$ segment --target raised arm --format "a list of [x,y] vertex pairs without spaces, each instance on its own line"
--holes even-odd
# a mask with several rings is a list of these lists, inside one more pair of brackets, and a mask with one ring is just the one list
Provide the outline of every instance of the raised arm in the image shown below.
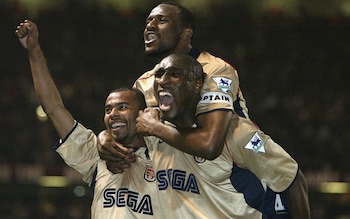
[[60,138],[64,138],[69,132],[73,127],[74,123],[74,119],[72,116],[65,108],[58,90],[49,72],[46,62],[45,58],[39,44],[38,38],[39,34],[36,24],[28,20],[26,20],[18,26],[15,32],[24,48],[27,49],[35,90],[40,103],[51,120],[54,126],[58,133]]

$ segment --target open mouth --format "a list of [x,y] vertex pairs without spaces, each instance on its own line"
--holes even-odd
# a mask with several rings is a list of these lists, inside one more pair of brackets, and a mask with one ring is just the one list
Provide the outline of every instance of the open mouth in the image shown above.
[[149,34],[146,34],[145,40],[145,44],[149,44],[153,42],[158,38],[156,34],[152,33],[147,33]]
[[159,102],[160,100],[159,106],[160,110],[165,111],[169,111],[173,102],[174,102],[174,98],[172,94],[170,92],[162,91],[160,92],[159,93]]
[[111,124],[111,130],[113,131],[117,131],[126,126],[126,122],[115,122]]

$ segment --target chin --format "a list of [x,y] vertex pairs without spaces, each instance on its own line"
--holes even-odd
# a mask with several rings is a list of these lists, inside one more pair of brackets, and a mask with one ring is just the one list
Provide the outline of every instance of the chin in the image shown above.
[[176,117],[176,112],[166,111],[168,112],[163,112],[163,115],[166,120],[171,121]]
[[145,54],[150,57],[157,58],[165,56],[163,55],[167,53],[168,52],[157,49],[159,48],[151,47],[147,47],[145,50]]
[[152,57],[153,57],[157,56],[157,52],[153,50],[149,49],[146,49],[145,52],[146,55]]
[[126,142],[126,137],[122,136],[118,136],[115,140],[120,143],[125,144]]

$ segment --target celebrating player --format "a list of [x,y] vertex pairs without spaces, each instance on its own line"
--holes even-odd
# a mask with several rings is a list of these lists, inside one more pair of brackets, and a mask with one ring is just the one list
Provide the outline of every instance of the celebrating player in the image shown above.
[[[168,145],[154,136],[146,137],[146,141],[156,174],[160,200],[165,200],[162,196],[168,196],[173,197],[166,202],[161,202],[162,209],[167,209],[170,205],[178,219],[183,215],[190,215],[194,218],[261,218],[256,209],[264,212],[263,218],[310,218],[306,183],[302,173],[298,169],[296,161],[267,135],[260,130],[247,118],[238,117],[235,113],[232,117],[231,122],[222,152],[216,159],[210,160],[188,154]],[[189,129],[196,126],[196,120],[194,114],[197,104],[201,105],[206,96],[200,96],[205,75],[200,64],[188,55],[182,54],[172,54],[162,60],[155,75],[155,88],[160,110],[163,119],[172,125],[161,123],[159,109],[147,108],[145,112],[141,111],[137,120],[137,131],[145,135],[169,135],[173,130],[172,126]],[[269,213],[260,208],[271,205],[265,197],[266,186],[277,194],[287,191],[288,200],[282,200],[280,194],[275,205],[279,214]],[[231,175],[232,166],[236,166],[247,172],[251,171],[261,180],[260,184]],[[288,202],[298,206],[298,209],[289,209]],[[242,189],[246,189],[244,193],[240,193]],[[246,207],[246,201],[250,206]]]
[[89,184],[93,189],[93,200],[91,208],[91,218],[165,218],[154,195],[157,191],[154,174],[151,163],[148,157],[147,151],[143,141],[139,139],[135,128],[136,118],[140,109],[144,109],[146,105],[143,94],[137,89],[128,88],[113,90],[108,96],[105,103],[105,110],[104,121],[107,129],[112,135],[115,142],[119,142],[125,145],[142,146],[132,148],[138,158],[138,162],[134,164],[122,174],[113,174],[107,169],[105,161],[100,159],[97,149],[97,137],[92,131],[87,129],[81,124],[75,121],[72,115],[65,108],[58,90],[50,74],[43,54],[38,41],[38,32],[36,24],[28,20],[26,20],[17,27],[16,33],[23,46],[28,52],[34,85],[39,100],[52,122],[59,135],[62,140],[57,145],[56,150],[66,163],[83,175],[83,180]]

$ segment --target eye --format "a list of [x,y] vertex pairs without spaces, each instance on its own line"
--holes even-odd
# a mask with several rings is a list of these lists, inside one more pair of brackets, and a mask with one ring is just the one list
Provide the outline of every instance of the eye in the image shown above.
[[125,104],[122,104],[120,107],[120,109],[127,109],[129,107]]
[[110,107],[105,107],[105,114],[110,114],[112,110],[112,108]]
[[157,72],[156,70],[155,76],[156,78],[160,78],[165,74],[165,70],[161,68],[161,70],[160,68]]
[[151,19],[150,17],[146,19],[146,25],[150,23],[152,21],[152,17]]
[[159,24],[160,22],[162,24],[167,22],[167,19],[163,17],[162,16],[159,20]]
[[183,75],[183,71],[180,69],[175,68],[171,68],[166,70],[167,75],[171,76],[172,77],[178,78],[182,76]]
[[118,105],[118,110],[123,111],[130,109],[130,105],[127,103],[123,103]]
[[166,17],[160,16],[156,16],[154,17],[150,17],[146,19],[146,25],[153,21],[156,21],[156,23],[163,24],[169,21],[168,20]]
[[175,70],[171,72],[171,76],[176,77],[181,77],[179,76],[183,75],[181,70]]

